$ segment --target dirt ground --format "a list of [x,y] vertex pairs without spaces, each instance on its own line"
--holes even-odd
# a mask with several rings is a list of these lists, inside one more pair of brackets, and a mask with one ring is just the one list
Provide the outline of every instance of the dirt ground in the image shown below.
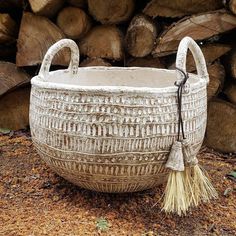
[[[163,192],[163,187],[142,192],[129,194],[110,194],[98,193],[82,189],[71,184],[52,172],[39,157],[34,149],[28,132],[20,131],[0,136],[0,236],[37,235],[57,235],[61,236],[68,235],[72,236],[83,235],[138,235],[142,236],[169,235],[193,236],[198,235],[236,235],[236,182],[225,177],[229,172],[236,168],[235,156],[226,156],[204,148],[199,155],[200,162],[210,174],[213,183],[219,194],[219,199],[207,205],[203,205],[196,209],[192,209],[186,217],[180,217],[173,215],[168,215],[160,211],[160,198]],[[102,230],[97,224],[105,218],[106,230]]]

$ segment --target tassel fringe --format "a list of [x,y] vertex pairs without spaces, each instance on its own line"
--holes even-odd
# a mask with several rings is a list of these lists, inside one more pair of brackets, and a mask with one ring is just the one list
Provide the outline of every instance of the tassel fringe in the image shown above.
[[195,204],[191,204],[197,206],[201,202],[208,202],[212,199],[217,199],[218,197],[217,191],[215,189],[208,178],[206,172],[198,165],[196,165],[192,167],[192,178],[193,182],[192,187],[193,185],[193,191],[195,200]]
[[[166,163],[166,167],[170,169],[170,171],[165,191],[164,201],[162,209],[163,210],[168,213],[176,213],[180,216],[185,215],[190,207],[194,207],[198,206],[202,202],[208,202],[212,199],[216,199],[218,195],[215,189],[211,183],[206,173],[199,165],[196,157],[191,149],[191,146],[186,144],[182,147],[182,142],[176,141],[171,148],[169,157]],[[186,166],[184,166],[184,159],[185,163]]]
[[176,213],[180,216],[182,215],[186,215],[189,206],[186,197],[187,197],[184,184],[184,172],[175,171],[171,170],[169,174],[169,175],[165,191],[164,201],[162,209],[163,210],[168,213]]

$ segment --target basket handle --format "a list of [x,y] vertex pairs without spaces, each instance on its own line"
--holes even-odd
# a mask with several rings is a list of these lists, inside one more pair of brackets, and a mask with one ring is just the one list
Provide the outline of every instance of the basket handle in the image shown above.
[[57,53],[63,48],[66,47],[70,48],[71,52],[71,57],[69,66],[67,70],[73,75],[77,73],[78,68],[79,64],[79,57],[80,57],[79,53],[79,49],[77,45],[73,40],[69,39],[61,39],[56,43],[51,46],[46,53],[42,62],[39,73],[39,76],[44,77],[42,78],[47,79],[48,74],[49,76],[49,71],[51,64],[52,60]]
[[[177,55],[176,60],[176,68],[180,69],[186,73],[186,62],[187,52],[189,48],[194,58],[194,60],[196,64],[197,72],[198,76],[205,80],[207,84],[208,82],[209,84],[209,76],[207,70],[205,59],[203,54],[200,48],[194,40],[190,37],[184,37],[181,41],[178,47]],[[177,76],[177,82],[182,80],[183,79],[183,75],[180,70],[176,70]]]

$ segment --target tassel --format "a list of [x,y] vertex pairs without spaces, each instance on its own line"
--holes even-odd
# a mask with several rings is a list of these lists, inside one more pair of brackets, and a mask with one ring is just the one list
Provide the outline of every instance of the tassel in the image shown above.
[[205,171],[199,166],[198,161],[196,157],[196,153],[193,148],[189,141],[185,139],[183,142],[183,154],[185,162],[185,187],[186,191],[189,195],[188,197],[190,206],[197,206],[202,202],[209,202],[211,198],[212,199],[217,199],[218,195],[215,189],[211,183]]
[[179,141],[175,141],[172,146],[168,159],[165,165],[167,167],[165,168],[170,168],[171,170],[178,171],[184,171],[184,161],[182,149],[182,143]]
[[[162,209],[166,212],[176,213],[181,216],[183,214],[185,215],[187,211],[190,206],[198,206],[200,202],[209,202],[213,198],[217,198],[218,194],[210,182],[209,179],[202,169],[199,167],[197,158],[196,156],[197,150],[194,149],[189,140],[185,139],[184,128],[184,124],[181,113],[182,109],[182,97],[183,87],[187,80],[189,76],[183,70],[176,68],[179,71],[184,75],[184,79],[180,84],[176,84],[178,87],[177,93],[178,113],[179,117],[178,122],[178,132],[177,141],[174,142],[170,151],[170,154],[165,166],[170,169],[170,171],[165,191],[164,201]],[[180,133],[182,130],[182,141],[180,141]]]
[[216,199],[218,198],[218,194],[217,192],[210,181],[209,178],[204,170],[197,164],[198,165],[193,166],[192,168],[193,174],[192,172],[193,178],[192,176],[193,184],[193,192],[195,200],[194,204],[191,204],[197,206],[200,204],[198,203],[204,202],[204,203],[208,202],[212,199]]
[[182,148],[182,143],[178,141],[175,141],[171,148],[169,157],[167,162],[165,166],[170,169],[170,172],[168,178],[167,184],[166,186],[164,200],[162,210],[169,213],[171,212],[180,215],[184,214],[185,215],[187,210],[189,206],[188,198],[188,194],[186,194],[184,181],[185,177],[184,174],[184,162]]

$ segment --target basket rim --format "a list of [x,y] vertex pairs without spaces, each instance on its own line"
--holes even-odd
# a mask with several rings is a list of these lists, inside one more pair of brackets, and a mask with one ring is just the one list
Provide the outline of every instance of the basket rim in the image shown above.
[[[178,87],[174,85],[163,87],[156,88],[150,87],[146,87],[124,86],[89,86],[72,84],[60,83],[50,82],[46,79],[41,77],[40,75],[35,75],[31,80],[31,85],[41,88],[46,89],[61,90],[89,92],[89,91],[93,92],[112,93],[141,93],[155,93],[176,92]],[[99,70],[97,71],[106,70],[120,71],[129,70],[129,71],[136,70],[143,70],[161,72],[171,73],[175,73],[177,71],[173,69],[166,69],[146,67],[116,67],[96,66],[91,67],[79,67],[77,74],[72,76],[78,76],[81,70],[87,71],[94,70]],[[202,86],[207,84],[205,80],[196,74],[190,73],[188,77],[198,79],[198,81],[191,84],[191,89],[196,89]],[[62,70],[58,70],[49,72],[49,76],[57,75],[63,73],[67,73],[71,72],[67,69]]]

